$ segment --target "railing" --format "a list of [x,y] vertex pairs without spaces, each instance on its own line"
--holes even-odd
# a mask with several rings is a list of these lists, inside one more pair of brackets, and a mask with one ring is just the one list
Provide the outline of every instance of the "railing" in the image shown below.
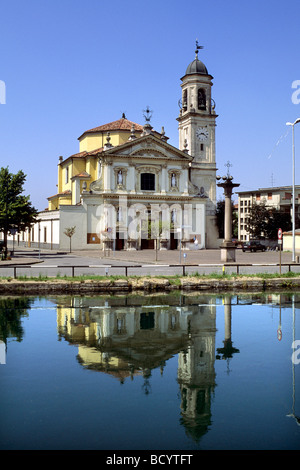
[[[236,274],[241,274],[241,268],[248,267],[254,268],[263,267],[274,268],[278,267],[280,274],[283,267],[287,267],[289,272],[293,271],[291,267],[298,267],[300,272],[300,264],[292,263],[255,264],[245,263],[240,264],[232,263],[227,263],[225,264],[168,264],[164,265],[160,264],[134,265],[45,265],[41,264],[33,265],[20,264],[14,265],[0,265],[0,268],[4,269],[13,271],[13,277],[17,279],[17,270],[26,269],[32,270],[41,269],[71,270],[71,276],[75,278],[75,269],[103,269],[105,275],[108,275],[109,270],[124,269],[125,276],[129,276],[129,269],[133,271],[137,269],[150,268],[181,268],[183,277],[187,275],[187,268],[193,268],[199,270],[199,268],[222,268],[222,274],[226,274],[226,268],[235,268]],[[0,270],[0,278],[1,276],[1,269]]]

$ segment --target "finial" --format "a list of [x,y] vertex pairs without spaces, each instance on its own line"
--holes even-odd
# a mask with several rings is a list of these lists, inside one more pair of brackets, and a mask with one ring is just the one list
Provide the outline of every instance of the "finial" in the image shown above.
[[183,152],[188,154],[188,146],[187,139],[185,139],[184,142],[184,148]]
[[165,130],[163,125],[161,131],[161,140],[165,141],[169,140],[168,139],[165,134]]
[[135,130],[135,126],[133,123],[131,129],[131,134],[129,138],[129,140],[133,140],[136,139]]
[[198,51],[199,49],[203,49],[203,46],[199,46],[198,43],[198,39],[196,39],[196,48],[195,52],[196,56],[196,59],[198,59]]
[[104,146],[104,150],[106,150],[112,147],[114,146],[110,143],[111,138],[110,136],[110,132],[107,132],[106,142]]

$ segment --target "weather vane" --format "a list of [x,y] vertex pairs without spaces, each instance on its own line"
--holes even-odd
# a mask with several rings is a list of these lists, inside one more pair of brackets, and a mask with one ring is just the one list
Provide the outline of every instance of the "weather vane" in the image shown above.
[[196,39],[196,48],[195,52],[196,56],[196,59],[198,59],[198,50],[203,49],[203,46],[199,46],[198,41],[198,39]]
[[152,115],[152,110],[151,112],[148,105],[146,109],[147,110],[143,110],[144,114],[145,112],[146,114],[147,115],[143,114],[146,121],[146,122],[150,122]]

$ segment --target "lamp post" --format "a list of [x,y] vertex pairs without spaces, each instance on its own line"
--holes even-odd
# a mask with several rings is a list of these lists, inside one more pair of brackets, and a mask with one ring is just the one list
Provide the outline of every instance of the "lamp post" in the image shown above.
[[292,251],[292,261],[295,262],[295,152],[294,131],[294,125],[300,122],[300,118],[297,118],[294,123],[287,122],[286,125],[292,126],[292,152],[293,172],[293,181],[292,186],[293,184],[292,196],[293,200],[292,201],[292,242],[293,246]]

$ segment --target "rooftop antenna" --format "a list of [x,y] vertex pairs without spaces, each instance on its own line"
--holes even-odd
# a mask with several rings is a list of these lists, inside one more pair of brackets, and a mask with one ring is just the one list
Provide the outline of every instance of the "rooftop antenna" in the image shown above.
[[274,176],[272,172],[271,177],[271,187],[274,187]]

